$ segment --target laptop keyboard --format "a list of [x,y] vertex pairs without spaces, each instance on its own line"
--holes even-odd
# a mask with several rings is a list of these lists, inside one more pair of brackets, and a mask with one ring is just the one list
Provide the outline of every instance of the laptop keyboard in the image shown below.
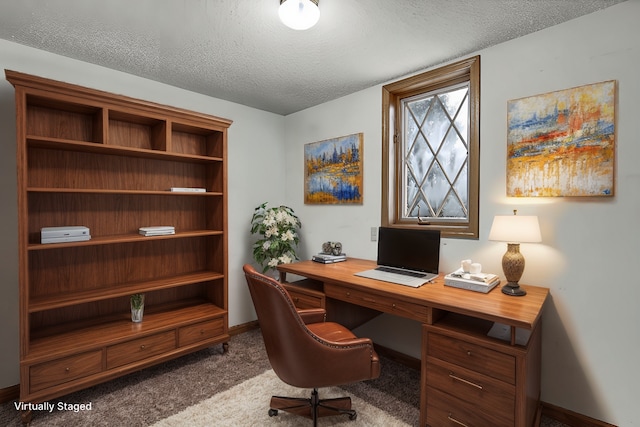
[[399,269],[390,268],[390,267],[379,266],[374,269],[380,271],[392,273],[399,274],[412,277],[423,278],[421,277],[426,277],[426,274],[422,273],[421,273]]

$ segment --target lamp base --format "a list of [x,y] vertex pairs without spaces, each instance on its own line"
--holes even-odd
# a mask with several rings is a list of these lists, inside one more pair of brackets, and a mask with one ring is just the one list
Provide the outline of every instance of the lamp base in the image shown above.
[[502,293],[503,293],[510,296],[522,296],[526,295],[526,291],[520,287],[518,283],[516,282],[509,282],[501,288]]

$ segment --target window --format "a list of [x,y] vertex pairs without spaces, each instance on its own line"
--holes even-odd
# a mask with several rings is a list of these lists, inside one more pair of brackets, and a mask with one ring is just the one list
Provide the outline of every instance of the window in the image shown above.
[[479,178],[479,153],[480,57],[477,56],[383,86],[383,148],[382,225],[410,228],[423,227],[441,230],[443,237],[478,238]]

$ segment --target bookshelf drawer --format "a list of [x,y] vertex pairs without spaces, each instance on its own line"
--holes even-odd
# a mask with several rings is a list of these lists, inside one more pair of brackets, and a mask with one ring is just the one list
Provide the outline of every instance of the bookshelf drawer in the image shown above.
[[180,347],[189,345],[219,336],[224,333],[224,323],[222,318],[215,319],[198,323],[180,328],[178,334],[178,344]]
[[87,376],[101,372],[102,368],[102,352],[97,350],[32,366],[29,371],[29,376],[30,392],[38,391],[50,387],[61,384]]
[[145,359],[150,357],[170,351],[176,347],[175,334],[175,330],[152,335],[107,347],[107,369],[111,369],[120,366]]
[[428,333],[428,355],[474,371],[511,384],[515,384],[515,358],[514,356],[461,340],[431,332]]

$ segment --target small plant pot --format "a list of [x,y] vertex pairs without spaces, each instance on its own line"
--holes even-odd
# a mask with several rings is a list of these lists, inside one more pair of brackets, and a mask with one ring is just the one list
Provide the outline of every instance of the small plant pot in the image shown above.
[[130,297],[131,317],[132,322],[139,323],[143,320],[145,294],[135,294]]

